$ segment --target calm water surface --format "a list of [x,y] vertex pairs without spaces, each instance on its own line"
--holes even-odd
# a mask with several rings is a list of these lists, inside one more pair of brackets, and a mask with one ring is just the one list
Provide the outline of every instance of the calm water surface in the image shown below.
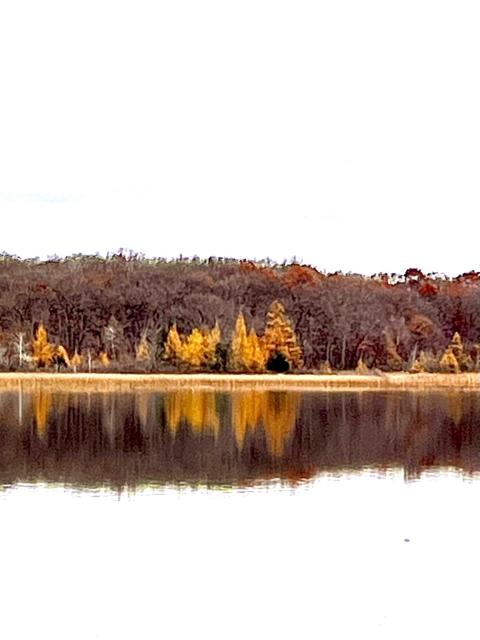
[[335,638],[474,637],[477,628],[475,580],[480,568],[479,550],[480,393],[400,393],[196,392],[186,390],[174,393],[96,394],[0,393],[0,540],[2,629],[6,638],[279,638]]

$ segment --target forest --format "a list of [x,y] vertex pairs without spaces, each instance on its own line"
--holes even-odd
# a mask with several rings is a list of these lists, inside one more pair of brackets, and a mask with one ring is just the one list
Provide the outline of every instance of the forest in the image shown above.
[[122,250],[106,257],[87,255],[26,260],[6,254],[0,254],[0,369],[6,371],[46,369],[54,370],[163,372],[184,371],[307,372],[368,371],[451,372],[480,370],[480,272],[469,272],[452,278],[410,267],[404,274],[377,273],[369,277],[351,273],[324,273],[310,266],[293,262],[278,264],[268,260],[256,262],[222,258],[154,259]]

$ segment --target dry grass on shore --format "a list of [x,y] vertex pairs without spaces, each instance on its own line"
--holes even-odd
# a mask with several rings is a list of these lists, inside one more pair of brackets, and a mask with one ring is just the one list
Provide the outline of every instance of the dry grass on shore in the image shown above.
[[414,390],[461,389],[480,390],[480,373],[446,374],[426,374],[390,373],[378,375],[339,374],[329,375],[305,374],[171,374],[118,374],[100,373],[90,374],[50,373],[0,373],[0,390],[13,390],[21,387],[24,391],[42,389],[54,391],[78,392],[153,391],[186,389],[237,390],[245,389],[317,391],[326,390]]

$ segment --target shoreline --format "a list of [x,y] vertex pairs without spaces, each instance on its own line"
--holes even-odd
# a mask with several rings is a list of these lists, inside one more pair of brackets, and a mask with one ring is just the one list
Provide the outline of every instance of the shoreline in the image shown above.
[[85,391],[101,392],[106,391],[147,391],[178,390],[184,388],[206,390],[271,390],[328,391],[408,390],[416,391],[450,389],[480,390],[480,373],[435,374],[384,373],[380,375],[361,375],[352,373],[338,374],[260,374],[170,373],[166,374],[108,373],[78,373],[10,372],[0,374],[0,390],[12,390],[20,388],[24,390]]

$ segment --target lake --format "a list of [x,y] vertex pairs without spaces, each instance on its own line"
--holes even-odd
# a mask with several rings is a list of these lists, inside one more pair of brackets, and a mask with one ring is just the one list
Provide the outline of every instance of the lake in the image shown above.
[[230,393],[186,389],[167,393],[0,393],[0,540],[2,624],[5,638],[148,638],[331,638],[470,637],[476,628],[476,591],[471,585],[479,570],[480,394],[473,392],[308,392],[245,391]]

